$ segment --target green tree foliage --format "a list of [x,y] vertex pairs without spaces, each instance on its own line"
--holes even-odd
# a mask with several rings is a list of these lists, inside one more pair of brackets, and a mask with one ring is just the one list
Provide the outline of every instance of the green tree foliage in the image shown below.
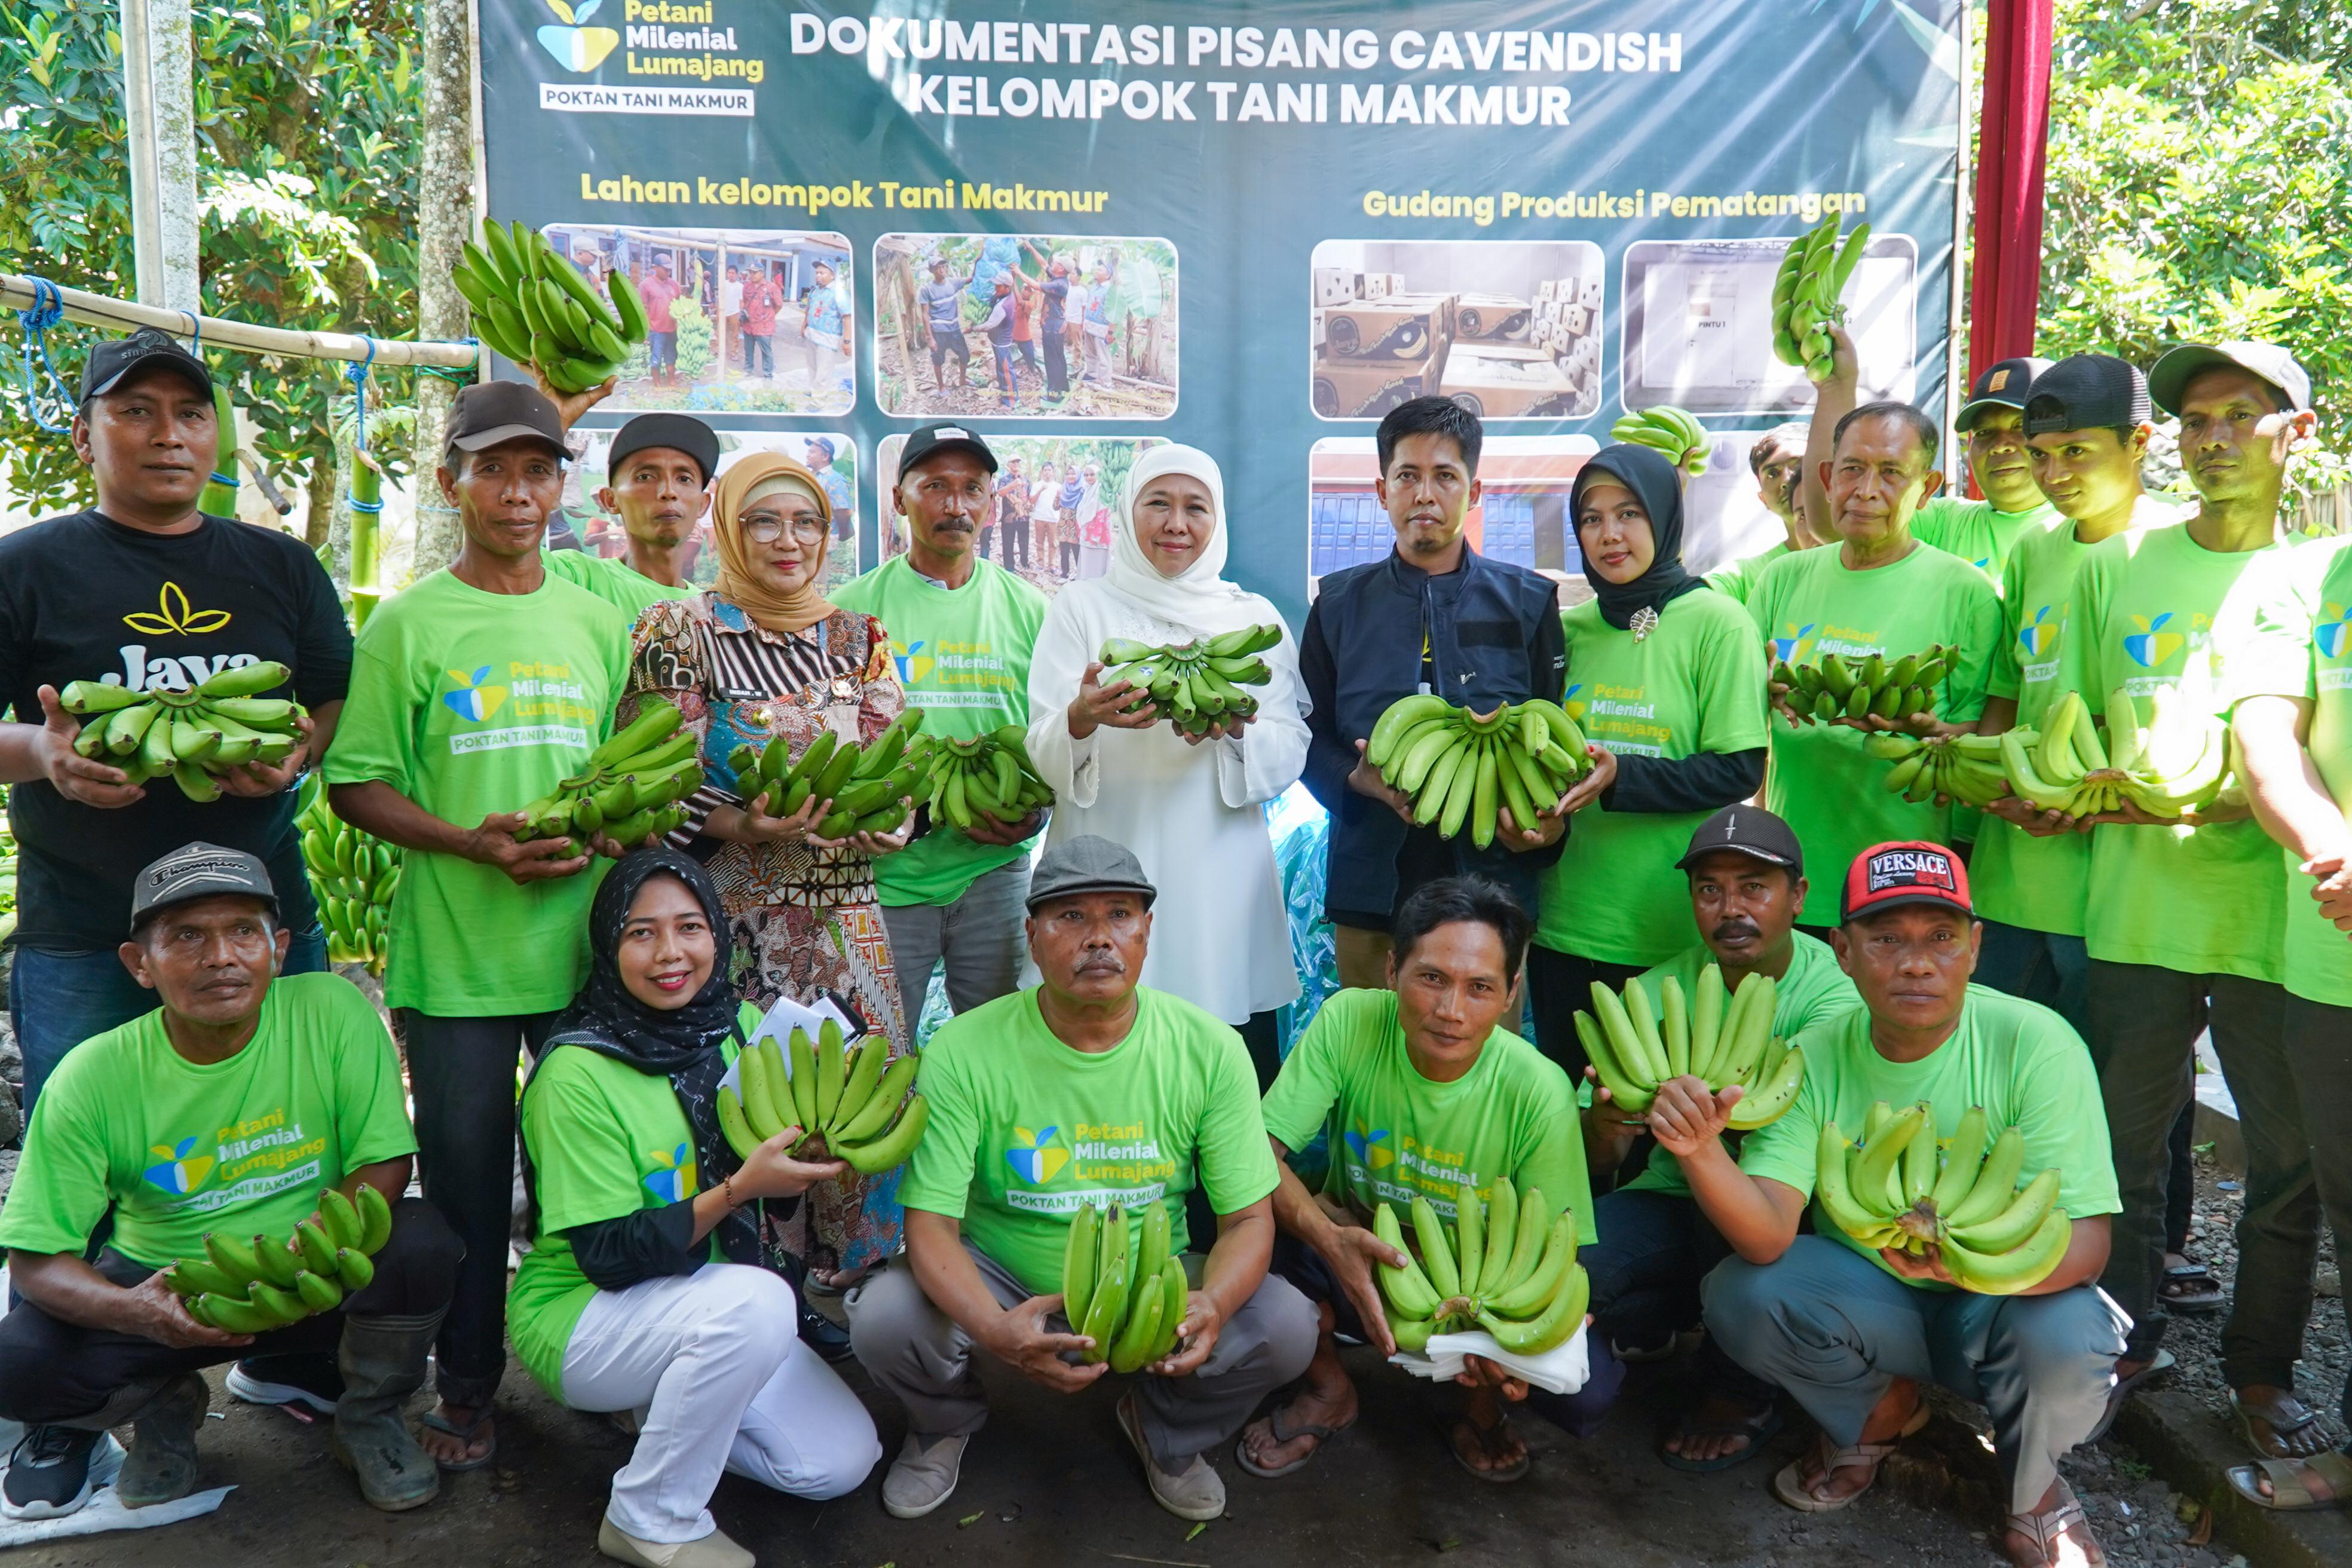
[[[204,306],[205,312],[262,324],[409,337],[415,319],[416,110],[411,10],[390,0],[298,0],[256,6],[194,0],[193,34]],[[8,82],[10,107],[0,126],[0,265],[116,298],[132,298],[134,268],[115,5],[63,0],[0,0],[0,79]],[[258,451],[272,465],[303,472],[314,485],[333,483],[335,415],[349,416],[349,384],[339,363],[222,352],[210,358],[259,427]],[[87,502],[89,480],[62,437],[39,433],[13,398],[0,403],[0,481],[28,503],[62,509]],[[68,323],[51,335],[52,354],[69,387],[95,331]]]

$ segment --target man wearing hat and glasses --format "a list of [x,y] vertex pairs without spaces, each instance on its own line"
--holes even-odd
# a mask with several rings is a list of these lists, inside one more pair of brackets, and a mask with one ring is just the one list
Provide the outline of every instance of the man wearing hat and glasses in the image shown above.
[[717,472],[719,452],[718,437],[704,421],[690,416],[659,411],[635,416],[615,432],[608,453],[606,484],[596,492],[597,506],[620,519],[629,542],[622,557],[607,559],[581,551],[541,550],[545,569],[618,607],[631,623],[650,604],[688,597],[698,590],[683,574],[695,531],[710,505],[709,486]]
[[[257,856],[200,841],[173,851],[136,874],[129,936],[110,954],[161,1007],[85,1043],[59,1068],[30,1128],[0,1229],[19,1304],[0,1324],[0,1415],[27,1425],[0,1486],[0,1515],[47,1519],[77,1511],[112,1470],[120,1500],[130,1509],[165,1503],[194,1490],[209,1396],[200,1369],[250,1354],[266,1363],[339,1352],[342,1383],[331,1445],[373,1507],[396,1512],[431,1500],[439,1479],[403,1420],[403,1401],[421,1385],[434,1332],[450,1299],[462,1245],[430,1205],[404,1198],[414,1149],[396,1056],[372,1005],[350,983],[328,973],[283,974],[290,942],[270,873]],[[390,1237],[373,1257],[373,1278],[332,1308],[259,1336],[234,1333],[200,1322],[158,1271],[180,1260],[206,1261],[208,1239],[279,1247],[320,1211],[328,1187],[349,1198],[370,1185],[392,1205]],[[113,1236],[93,1261],[85,1261],[86,1237],[111,1207]],[[107,1433],[126,1421],[137,1426],[127,1459]]]
[[[13,709],[13,722],[0,722],[0,771],[20,856],[10,1011],[25,1060],[25,1109],[29,1115],[48,1075],[73,1047],[146,1012],[152,1004],[115,959],[121,916],[140,868],[199,834],[262,858],[285,888],[289,973],[325,969],[325,942],[301,868],[290,786],[331,740],[352,674],[352,639],[331,580],[299,538],[200,513],[199,494],[236,442],[216,426],[213,382],[203,362],[163,331],[144,330],[95,347],[83,369],[70,439],[95,482],[96,506],[18,531],[0,542],[0,710]],[[218,670],[273,660],[291,671],[288,683],[263,695],[295,697],[310,709],[306,744],[277,764],[247,763],[221,778],[222,798],[199,805],[164,777],[131,784],[129,754],[79,755],[81,722],[58,706],[58,692],[78,679],[146,691],[184,692]]]
[[[1201,1009],[1137,984],[1149,944],[1154,889],[1132,853],[1097,836],[1077,836],[1044,855],[1029,889],[1027,935],[1042,983],[950,1021],[925,1052],[920,1084],[931,1118],[900,1185],[908,1251],[847,1298],[856,1356],[908,1410],[909,1434],[884,1484],[884,1507],[901,1519],[927,1515],[953,1494],[966,1445],[988,1415],[972,1360],[976,1348],[1055,1392],[1078,1393],[1108,1372],[1103,1352],[1064,1316],[1063,1258],[1069,1228],[1082,1205],[1108,1205],[1114,1215],[1162,1209],[1190,1283],[1180,1336],[1167,1356],[1142,1368],[1117,1407],[1120,1429],[1141,1458],[1154,1499],[1181,1518],[1209,1521],[1224,1511],[1224,1487],[1207,1455],[1235,1434],[1262,1398],[1305,1370],[1316,1346],[1317,1312],[1291,1285],[1268,1276],[1276,1170],[1257,1103],[1255,1074],[1238,1034]],[[1185,1195],[1198,1182],[1218,1217],[1214,1240],[1187,1235]]]
[[554,791],[604,738],[629,666],[629,627],[619,609],[546,571],[541,547],[547,520],[560,500],[566,452],[557,406],[528,385],[495,381],[465,387],[455,403],[439,487],[458,511],[465,539],[457,560],[380,606],[360,639],[351,701],[326,768],[335,812],[359,828],[408,849],[392,921],[385,1005],[396,1009],[412,1075],[424,1191],[457,1229],[468,1252],[436,1353],[441,1408],[426,1417],[428,1448],[446,1468],[478,1468],[495,1454],[490,1404],[505,1365],[503,1302],[515,1141],[514,1079],[519,1050],[539,1039],[586,976],[592,855],[571,839],[521,840],[522,806]]

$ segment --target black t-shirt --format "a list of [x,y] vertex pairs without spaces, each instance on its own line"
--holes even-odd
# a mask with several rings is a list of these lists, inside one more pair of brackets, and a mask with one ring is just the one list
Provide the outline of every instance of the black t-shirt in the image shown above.
[[[188,534],[161,535],[128,528],[93,510],[40,522],[0,539],[0,700],[19,722],[43,723],[37,689],[83,679],[184,689],[218,668],[261,659],[283,662],[295,673],[287,694],[313,708],[346,697],[353,642],[329,575],[301,542],[277,531],[210,516]],[[299,933],[315,917],[293,824],[294,791],[266,800],[226,795],[203,805],[188,800],[169,779],[153,780],[132,806],[101,810],[65,799],[44,779],[11,786],[8,816],[19,847],[17,942],[55,951],[110,950],[125,937],[136,872],[169,851],[198,839],[259,855],[268,865],[287,926]]]

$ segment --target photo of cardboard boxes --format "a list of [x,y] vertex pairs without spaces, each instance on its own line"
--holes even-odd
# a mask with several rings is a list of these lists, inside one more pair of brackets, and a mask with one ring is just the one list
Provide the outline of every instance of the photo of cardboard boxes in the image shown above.
[[1411,398],[1437,391],[1439,376],[1447,361],[1454,328],[1452,300],[1443,296],[1404,297],[1332,309],[1323,312],[1323,338],[1314,361],[1311,397],[1316,413],[1325,418],[1377,418]]
[[1440,317],[1448,305],[1447,296],[1430,294],[1399,293],[1328,308],[1324,313],[1324,348],[1333,357],[1380,360],[1426,358]]
[[1464,342],[1522,342],[1528,340],[1534,316],[1530,301],[1523,298],[1490,293],[1464,293],[1455,297],[1457,341]]

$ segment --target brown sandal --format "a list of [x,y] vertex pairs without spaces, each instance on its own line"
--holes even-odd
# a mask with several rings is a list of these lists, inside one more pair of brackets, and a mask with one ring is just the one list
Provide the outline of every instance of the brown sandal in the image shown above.
[[[2065,1540],[2072,1525],[2087,1522],[2084,1506],[2063,1479],[2058,1484],[2059,1502],[2049,1510],[2011,1513],[2005,1517],[2004,1527],[2032,1540],[2044,1564],[2056,1563],[2056,1550]],[[2097,1556],[2089,1560],[2102,1564],[2105,1560],[2094,1537],[2090,1543]]]
[[1866,1463],[1870,1472],[1863,1486],[1843,1497],[1819,1499],[1802,1479],[1806,1458],[1792,1461],[1775,1476],[1772,1485],[1775,1495],[1790,1506],[1804,1512],[1822,1513],[1842,1510],[1868,1491],[1874,1484],[1879,1466],[1898,1448],[1902,1441],[1927,1426],[1931,1412],[1922,1397],[1894,1439],[1875,1443],[1864,1442],[1832,1451],[1814,1487],[1826,1483],[1837,1470]]
[[[2226,1473],[2226,1480],[2236,1493],[2260,1508],[2280,1510],[2306,1510],[2352,1502],[2352,1457],[2336,1450],[2326,1450],[2319,1454],[2298,1459],[2265,1459],[2253,1466],[2232,1467]],[[2264,1476],[2272,1485],[2266,1495],[2256,1482]]]

